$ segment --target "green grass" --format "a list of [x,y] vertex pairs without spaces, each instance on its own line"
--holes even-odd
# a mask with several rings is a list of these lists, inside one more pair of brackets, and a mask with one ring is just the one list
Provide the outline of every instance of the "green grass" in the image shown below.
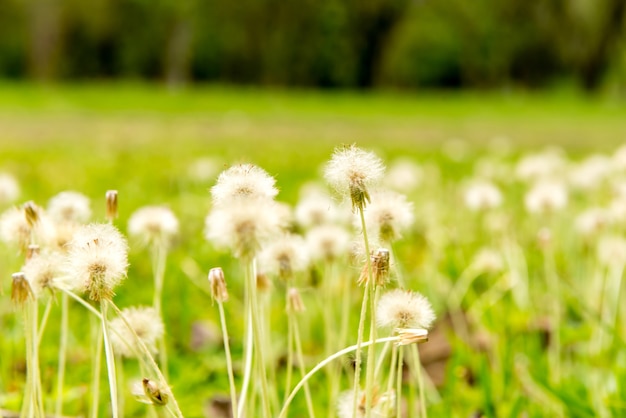
[[[214,181],[194,182],[187,173],[198,157],[216,157],[224,166],[245,160],[260,165],[277,178],[280,200],[295,204],[301,183],[319,178],[319,167],[339,144],[354,143],[375,151],[387,161],[399,156],[409,156],[425,164],[436,163],[442,170],[441,190],[424,192],[414,198],[418,214],[426,213],[427,199],[438,199],[446,232],[455,237],[431,267],[422,250],[424,238],[418,230],[411,233],[397,251],[407,273],[416,275],[415,288],[430,296],[441,311],[446,297],[432,268],[454,280],[465,267],[474,250],[485,244],[477,219],[453,211],[459,205],[457,185],[449,181],[470,176],[474,162],[489,150],[495,138],[506,137],[515,157],[520,151],[558,145],[575,157],[597,152],[610,152],[626,140],[625,103],[614,99],[583,96],[573,92],[537,93],[520,92],[410,93],[391,92],[371,93],[267,90],[210,86],[172,91],[156,85],[102,83],[60,86],[0,84],[0,171],[12,172],[22,183],[22,200],[32,199],[43,206],[57,192],[69,189],[81,191],[93,199],[94,219],[104,219],[104,191],[117,188],[120,193],[120,227],[124,230],[129,214],[142,205],[167,203],[181,219],[181,238],[170,256],[166,277],[166,316],[174,390],[187,416],[199,416],[208,397],[227,389],[221,345],[214,343],[195,353],[189,347],[192,325],[197,321],[217,321],[217,309],[209,304],[210,297],[190,282],[182,266],[188,258],[196,260],[203,273],[220,264],[236,283],[238,263],[226,254],[218,253],[202,238],[203,221],[210,207],[209,189]],[[529,368],[533,378],[566,403],[580,402],[579,416],[591,415],[588,402],[578,394],[585,393],[584,379],[570,378],[569,385],[553,388],[541,372],[546,368],[540,333],[527,329],[542,310],[519,311],[509,296],[485,313],[483,326],[493,332],[503,332],[495,344],[501,364],[491,365],[489,356],[456,342],[446,372],[445,399],[459,401],[459,408],[440,404],[434,408],[443,416],[466,416],[479,409],[489,416],[515,416],[525,410],[532,416],[541,416],[543,405],[526,400],[516,381],[515,365],[523,363],[520,352],[534,364]],[[0,341],[0,405],[16,406],[21,383],[23,354],[19,324],[8,301],[9,281],[2,279],[0,323],[7,332]],[[149,304],[152,290],[150,264],[146,253],[136,248],[131,251],[131,271],[115,299],[119,306]],[[541,276],[541,259],[533,241],[538,222],[521,218],[519,242],[529,251],[530,270]],[[89,380],[89,360],[78,345],[74,352],[73,375],[68,386],[77,388],[77,399]],[[441,152],[452,138],[466,140],[468,158],[457,163]],[[21,267],[13,249],[3,248],[1,276],[7,278]],[[578,279],[576,268],[567,259],[577,251],[561,252],[558,259],[560,271]],[[44,376],[55,376],[54,344],[44,347]],[[79,330],[73,338],[84,342],[85,321],[81,309],[74,306],[72,324]],[[506,209],[518,216],[521,212],[521,191],[512,189]],[[233,320],[231,335],[243,335],[242,325]],[[571,320],[588,336],[590,326]],[[238,337],[233,341],[237,357],[242,345]],[[49,341],[56,341],[56,328],[51,326]],[[231,304],[231,318],[237,318],[237,304]],[[469,384],[466,373],[472,373],[476,384]],[[569,238],[565,220],[559,228]],[[418,219],[419,226],[427,225],[430,220]],[[617,377],[624,376],[623,367],[615,372]],[[311,341],[304,349],[316,351]],[[313,384],[323,388],[321,379]],[[573,341],[582,339],[574,332]],[[572,318],[584,315],[577,311]]]

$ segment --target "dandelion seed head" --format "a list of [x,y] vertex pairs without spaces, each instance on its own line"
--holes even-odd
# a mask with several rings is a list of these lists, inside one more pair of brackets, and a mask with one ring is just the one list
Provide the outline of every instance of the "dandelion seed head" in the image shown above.
[[429,329],[434,321],[436,317],[431,305],[427,298],[417,292],[399,289],[394,289],[382,295],[377,305],[376,318],[378,327],[407,328],[420,328]]
[[66,272],[72,279],[73,287],[88,294],[89,298],[95,301],[112,298],[114,294],[113,290],[126,276],[128,265],[127,253],[128,249],[126,241],[120,232],[113,226],[109,224],[94,224],[79,227],[76,231],[72,240],[68,244],[68,253],[66,267]]
[[292,279],[295,273],[305,270],[308,266],[309,256],[305,242],[301,236],[290,234],[286,234],[269,243],[262,251],[259,255],[259,264],[263,271],[270,275],[274,275],[285,280]]
[[266,199],[260,199],[248,203],[236,202],[227,207],[214,207],[205,220],[205,238],[219,248],[226,248],[232,250],[237,257],[249,258],[254,256],[260,250],[261,245],[279,234],[285,222],[274,202]]
[[501,205],[502,201],[502,195],[499,189],[492,183],[484,181],[480,181],[473,184],[466,189],[464,196],[465,205],[472,211],[482,211],[495,208]]
[[129,219],[128,224],[128,231],[129,235],[138,239],[141,243],[146,244],[158,245],[168,247],[179,233],[179,224],[178,220],[174,214],[169,208],[162,206],[147,206],[139,209],[134,212]]
[[346,254],[349,248],[350,240],[350,235],[344,228],[334,225],[323,225],[311,229],[306,236],[306,241],[310,255],[313,260],[321,260],[332,261]]
[[585,190],[589,190],[595,188],[612,174],[613,166],[611,161],[608,157],[601,155],[592,155],[573,167],[569,173],[569,179],[572,186],[578,189]]
[[610,214],[606,209],[600,208],[590,208],[579,214],[575,220],[575,228],[577,232],[586,237],[594,235],[603,230],[611,221]]
[[16,179],[11,175],[7,173],[0,173],[0,205],[3,205],[15,202],[19,196],[20,192],[20,188],[18,183]]
[[216,185],[212,187],[211,192],[213,200],[215,206],[229,205],[233,202],[242,199],[247,200],[272,199],[278,194],[278,190],[275,186],[275,179],[261,168],[252,164],[240,164],[231,167],[220,174],[217,180]]
[[72,191],[64,191],[51,198],[48,204],[47,213],[54,222],[59,223],[85,223],[90,219],[91,215],[90,201],[88,197],[78,192]]
[[389,167],[383,181],[384,186],[401,193],[410,193],[414,191],[422,184],[424,176],[424,171],[417,163],[410,159],[403,158],[395,160]]
[[325,224],[335,223],[341,219],[340,210],[330,197],[322,193],[316,193],[305,195],[298,203],[295,208],[295,218],[297,223],[304,228],[310,228]]
[[36,213],[37,221],[34,225],[29,221],[23,208],[13,207],[6,210],[0,217],[0,240],[10,245],[16,246],[22,251],[26,251],[27,247],[31,244],[31,238],[35,239],[35,243],[45,246],[51,243],[54,239],[56,234],[55,227],[40,207],[31,207]]
[[483,248],[475,255],[472,264],[473,268],[477,271],[483,273],[496,273],[502,271],[504,267],[504,261],[500,253],[493,249],[489,248]]
[[[164,335],[164,326],[162,321],[154,308],[150,307],[132,307],[121,310],[122,314],[139,338],[153,355],[157,352],[156,343]],[[110,322],[111,331],[110,336],[114,351],[125,357],[135,357],[137,351],[141,352],[135,337],[134,337],[121,317],[117,317]]]
[[345,196],[350,196],[352,203],[353,210],[361,209],[365,207],[370,200],[369,189],[375,184],[382,180],[384,173],[384,166],[382,162],[374,153],[365,151],[353,145],[336,149],[330,160],[325,167],[325,177],[329,184],[333,187],[341,194]]
[[527,155],[520,160],[516,167],[516,173],[518,178],[523,181],[532,182],[553,179],[561,177],[566,170],[567,164],[563,154],[562,150],[553,148],[540,153]]
[[609,235],[601,238],[598,243],[597,248],[597,256],[598,260],[602,265],[610,267],[617,266],[623,266],[626,262],[626,240],[620,236],[613,235]]
[[29,282],[34,295],[38,298],[46,289],[51,290],[60,287],[64,287],[64,282],[61,280],[64,275],[63,268],[64,259],[59,253],[53,252],[48,252],[35,255],[26,262],[22,269],[22,271]]
[[538,183],[527,192],[524,202],[528,212],[536,214],[551,213],[562,209],[567,205],[568,199],[567,188],[561,183],[550,181],[544,181]]
[[[389,243],[394,241],[400,238],[402,233],[413,225],[414,217],[413,204],[407,201],[405,196],[395,192],[385,191],[372,193],[372,201],[364,211],[364,215],[367,231],[376,234],[381,241]],[[356,224],[360,227],[360,220]]]

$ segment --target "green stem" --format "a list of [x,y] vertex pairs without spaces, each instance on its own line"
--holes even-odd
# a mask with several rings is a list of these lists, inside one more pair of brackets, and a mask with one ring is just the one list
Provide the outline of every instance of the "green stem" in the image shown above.
[[264,412],[264,416],[269,417],[271,416],[269,401],[269,391],[267,377],[266,366],[262,346],[260,318],[261,312],[258,306],[257,287],[255,269],[254,264],[255,262],[253,258],[247,265],[247,281],[250,292],[250,308],[252,315],[253,337],[256,359],[261,385],[261,401]]
[[[397,366],[396,379],[396,412],[398,417],[401,416],[402,406],[402,394],[404,363],[404,351],[402,347],[397,348],[398,354]],[[409,415],[411,412],[409,410]]]
[[[298,359],[299,366],[302,377],[306,376],[305,369],[304,360],[300,336],[297,320],[293,312],[289,315],[293,317],[292,322],[294,333],[294,337],[296,348],[296,352]],[[310,418],[314,418],[315,417],[312,399],[308,383],[305,383],[304,388],[308,412]]]
[[118,418],[119,414],[118,408],[117,391],[116,369],[115,364],[115,359],[109,335],[107,313],[108,301],[105,299],[100,299],[100,306],[102,317],[102,331],[103,339],[109,386],[111,403],[111,414],[113,418]]
[[229,343],[229,337],[228,330],[226,324],[225,318],[225,314],[222,302],[218,300],[218,306],[223,337],[224,347],[226,358],[231,400],[231,407],[234,415],[238,412],[237,402],[237,395],[235,382],[231,355]]
[[68,313],[69,305],[69,300],[66,293],[62,293],[61,298],[61,319],[60,330],[59,353],[58,360],[57,383],[57,394],[55,406],[55,417],[61,417],[62,413],[64,390],[64,382],[66,365],[69,324],[69,317]]
[[288,310],[287,315],[287,325],[288,329],[287,338],[287,360],[286,369],[285,392],[285,400],[288,395],[291,388],[293,369],[293,354],[294,350],[293,345],[294,345],[293,340],[293,319],[292,315]]
[[321,369],[334,360],[344,355],[368,346],[372,344],[376,344],[388,342],[395,342],[400,340],[401,337],[395,336],[377,339],[376,341],[369,341],[347,347],[337,352],[326,358],[319,363],[301,379],[299,383],[294,388],[285,402],[278,418],[285,418],[289,406],[299,391],[312,376]]
[[[159,318],[163,321],[162,306],[162,297],[166,264],[166,247],[160,243],[155,243],[152,251],[154,282],[154,287],[153,306]],[[160,367],[167,381],[169,381],[168,359],[167,352],[167,348],[165,340],[165,333],[163,333],[158,340],[158,351]]]
[[357,411],[358,395],[360,387],[360,373],[362,357],[361,356],[361,350],[363,342],[363,337],[366,313],[368,304],[369,294],[369,280],[365,288],[362,302],[360,319],[359,320],[355,358],[355,372],[353,384],[353,411],[352,416],[357,417]]
[[[388,396],[392,393],[395,381],[394,379],[396,367],[398,356],[398,347],[394,345],[392,348],[391,360],[389,368],[387,387],[387,391],[386,392]],[[400,416],[399,411],[396,415],[391,412],[395,405],[387,405],[387,411],[388,415],[393,416]],[[384,347],[388,350],[388,347],[392,344],[386,343]]]
[[552,339],[549,346],[550,372],[550,380],[554,383],[560,382],[560,371],[561,367],[560,356],[561,343],[560,338],[561,321],[560,304],[560,288],[552,249],[549,246],[544,253],[544,266],[548,290],[550,294],[551,305],[550,307],[552,323]]
[[[99,418],[99,407],[100,385],[100,379],[102,358],[103,340],[103,333],[101,327],[97,325],[96,332],[96,344],[92,347],[95,349],[95,353],[93,367],[92,385],[91,389],[92,393],[92,401],[91,418]],[[98,313],[99,318],[102,322],[102,315]]]
[[427,418],[427,412],[425,394],[425,390],[424,383],[423,374],[418,348],[416,344],[411,344],[411,352],[413,359],[413,368],[416,374],[418,385],[419,396],[420,404],[420,416],[423,418]]
[[250,295],[248,289],[245,293],[247,318],[245,322],[246,326],[245,338],[246,340],[244,348],[245,355],[244,370],[244,374],[240,398],[239,405],[239,409],[237,412],[237,418],[244,418],[245,407],[247,399],[247,393],[252,374],[253,352],[253,338],[252,317],[252,313],[249,302]]
[[51,296],[46,304],[46,307],[43,316],[39,325],[38,331],[37,342],[37,346],[38,348],[41,344],[45,328],[46,328],[49,317],[51,311],[53,299]]

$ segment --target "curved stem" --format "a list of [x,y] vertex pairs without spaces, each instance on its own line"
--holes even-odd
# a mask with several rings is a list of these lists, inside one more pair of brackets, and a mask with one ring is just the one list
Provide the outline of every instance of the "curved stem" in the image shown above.
[[[250,309],[249,303],[246,303],[246,307],[247,316],[246,321],[246,340],[244,348],[245,354],[244,371],[244,375],[239,404],[239,409],[237,412],[237,418],[244,418],[245,407],[247,398],[247,393],[249,385],[251,379],[253,358],[253,351],[252,349],[253,345],[252,312]],[[246,302],[249,297],[249,291],[246,290]]]
[[109,335],[107,313],[108,302],[105,298],[100,300],[100,305],[102,316],[102,331],[107,369],[111,403],[111,414],[113,418],[117,418],[119,416],[117,395],[117,383],[116,374],[115,359]]
[[53,298],[51,296],[46,304],[46,307],[43,316],[39,325],[37,338],[36,343],[38,348],[41,344],[45,328],[46,328],[49,317],[51,311]]
[[289,405],[293,400],[298,392],[313,375],[332,361],[344,355],[368,346],[372,344],[377,344],[387,342],[392,342],[399,341],[401,337],[395,336],[390,337],[380,338],[375,341],[369,341],[347,347],[337,352],[318,363],[313,369],[306,374],[294,388],[285,402],[278,418],[285,418]]

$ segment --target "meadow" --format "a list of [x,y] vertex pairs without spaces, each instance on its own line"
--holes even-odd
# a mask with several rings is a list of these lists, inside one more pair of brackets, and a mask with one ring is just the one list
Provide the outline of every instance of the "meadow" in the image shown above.
[[[166,248],[162,310],[170,387],[185,417],[220,416],[229,403],[229,382],[218,308],[207,275],[212,267],[223,268],[230,298],[224,303],[238,391],[242,386],[246,348],[246,262],[251,254],[239,257],[205,236],[205,218],[217,208],[211,192],[220,172],[241,163],[253,163],[276,179],[277,201],[289,205],[282,231],[305,237],[314,225],[293,212],[309,197],[318,197],[325,208],[336,207],[343,215],[333,220],[357,242],[364,241],[357,210],[350,211],[350,196],[343,197],[326,184],[323,168],[336,150],[349,143],[376,154],[388,168],[381,186],[372,185],[371,207],[377,207],[374,191],[384,188],[404,194],[411,215],[392,238],[369,237],[391,252],[388,281],[379,287],[381,294],[399,287],[419,292],[429,300],[437,317],[427,342],[419,344],[425,379],[425,405],[419,402],[417,367],[408,349],[405,369],[394,366],[395,349],[376,344],[378,408],[371,416],[393,416],[397,398],[404,416],[436,416],[620,416],[625,413],[626,377],[622,276],[626,260],[626,152],[620,148],[626,140],[625,103],[613,98],[582,96],[572,92],[361,93],[267,90],[210,86],[172,91],[158,86],[122,83],[55,86],[0,84],[0,172],[11,174],[19,183],[20,197],[0,202],[3,211],[32,200],[44,209],[52,197],[65,190],[79,191],[91,200],[91,222],[106,222],[105,191],[118,191],[119,209],[113,224],[126,236],[130,217],[140,207],[165,204],[176,216],[180,228]],[[292,271],[290,278],[272,276],[270,263],[258,267],[268,281],[261,297],[266,340],[256,345],[265,347],[271,401],[265,406],[259,380],[252,382],[246,416],[278,416],[285,394],[285,381],[291,373],[290,389],[301,379],[300,358],[290,350],[294,322],[299,324],[304,370],[310,370],[332,352],[356,343],[364,286],[357,283],[370,256],[346,249],[342,255],[330,260],[312,260]],[[27,384],[27,355],[24,326],[26,310],[12,300],[12,274],[23,270],[25,254],[9,241],[2,244],[0,311],[0,406],[3,416],[20,416]],[[93,410],[94,341],[98,341],[98,324],[79,303],[69,303],[68,367],[62,394],[64,416],[110,416],[106,363],[102,354],[99,401]],[[38,302],[38,322],[49,305],[50,315],[38,348],[43,400],[47,414],[55,410],[61,314],[61,291],[45,292]],[[121,308],[153,304],[154,270],[149,247],[129,235],[128,276],[115,290],[114,303]],[[352,351],[308,381],[316,416],[330,416],[340,392],[352,389]],[[121,359],[118,354],[122,416],[168,415],[167,409],[138,402],[128,387],[133,379],[158,378],[131,358]],[[307,310],[286,316],[285,293],[296,287]],[[303,390],[294,399],[288,416],[310,415]],[[344,345],[336,345],[342,317],[349,321]],[[389,395],[399,371],[402,397]],[[382,327],[377,336],[394,335]]]

